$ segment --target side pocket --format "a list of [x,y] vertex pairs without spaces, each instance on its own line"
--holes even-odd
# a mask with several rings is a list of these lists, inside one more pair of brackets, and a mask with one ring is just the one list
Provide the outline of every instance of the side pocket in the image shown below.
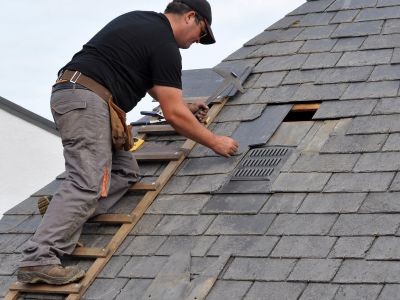
[[76,100],[74,101],[59,101],[51,104],[51,106],[52,110],[61,115],[65,114],[71,111],[79,109],[84,109],[88,106],[87,105],[86,101]]

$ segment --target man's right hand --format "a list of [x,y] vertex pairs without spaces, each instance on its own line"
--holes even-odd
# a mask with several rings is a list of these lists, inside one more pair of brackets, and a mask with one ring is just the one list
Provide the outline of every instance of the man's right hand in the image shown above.
[[237,141],[229,137],[225,136],[220,136],[216,135],[214,140],[210,148],[215,152],[215,153],[225,157],[229,157],[233,155],[237,152],[239,145]]

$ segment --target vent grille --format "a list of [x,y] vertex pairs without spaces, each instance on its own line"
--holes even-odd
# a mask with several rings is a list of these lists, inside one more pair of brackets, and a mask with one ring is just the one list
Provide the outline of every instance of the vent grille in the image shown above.
[[277,147],[272,147],[255,148],[250,150],[242,160],[238,167],[234,172],[231,180],[271,180],[271,176],[278,171],[285,161],[291,152],[289,147]]

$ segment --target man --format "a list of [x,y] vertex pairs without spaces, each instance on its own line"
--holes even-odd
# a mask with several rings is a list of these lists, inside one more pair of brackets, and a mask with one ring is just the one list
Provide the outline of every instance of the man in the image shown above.
[[[208,109],[204,103],[186,105],[182,99],[181,82],[181,59],[179,48],[186,49],[196,42],[210,44],[215,42],[211,27],[212,18],[210,4],[205,0],[175,0],[167,6],[164,14],[152,12],[134,11],[123,15],[113,20],[100,31],[60,70],[59,78],[53,88],[51,100],[52,113],[62,139],[67,176],[54,196],[34,236],[27,242],[23,251],[23,258],[18,271],[18,280],[25,283],[45,282],[51,284],[64,284],[78,280],[84,276],[84,271],[76,266],[63,267],[59,259],[62,255],[72,253],[78,241],[84,223],[91,217],[104,212],[117,202],[138,177],[138,166],[130,152],[121,150],[128,148],[126,135],[113,135],[118,127],[114,122],[115,117],[130,111],[147,92],[158,101],[166,119],[179,133],[208,147],[220,155],[228,157],[237,151],[238,145],[236,141],[228,137],[215,135],[200,124],[194,115],[197,111]],[[126,139],[119,144],[121,136]]]

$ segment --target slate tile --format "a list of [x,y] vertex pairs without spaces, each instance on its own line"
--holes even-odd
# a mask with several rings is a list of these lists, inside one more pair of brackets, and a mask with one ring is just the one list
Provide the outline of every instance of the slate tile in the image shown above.
[[174,175],[168,182],[165,186],[161,191],[161,194],[182,194],[188,188],[195,177],[193,176],[178,176]]
[[56,192],[63,181],[64,180],[53,180],[53,181],[41,189],[35,192],[32,196],[37,196],[37,197],[41,196],[54,195],[55,191]]
[[315,128],[313,127],[307,135],[299,145],[298,148],[299,151],[308,152],[319,152],[328,139],[331,133],[334,133],[337,127],[342,124],[341,121],[333,120],[328,120],[321,122],[315,122]]
[[0,297],[6,297],[4,296],[8,293],[10,285],[16,281],[16,277],[4,276],[0,276]]
[[385,65],[381,66],[376,66],[369,79],[369,81],[378,81],[391,80],[395,80],[400,79],[400,74],[399,76],[400,70],[400,65]]
[[129,260],[130,258],[126,256],[113,256],[100,273],[97,277],[99,278],[103,278],[116,279],[117,276],[122,269]]
[[273,184],[271,190],[275,192],[315,192],[322,191],[325,185],[328,181],[331,176],[331,173],[280,173],[278,177]]
[[291,213],[296,212],[306,195],[305,193],[275,193],[270,197],[265,205],[261,211],[261,213]]
[[356,17],[355,21],[359,22],[362,21],[377,20],[386,19],[395,19],[400,17],[400,7],[383,7],[381,8],[368,8],[361,10],[360,14]]
[[14,275],[15,271],[18,269],[20,261],[22,257],[20,254],[0,254],[0,264],[1,266],[0,271],[0,275],[5,275],[9,276]]
[[392,64],[395,63],[400,63],[400,48],[395,48],[393,54],[391,62]]
[[294,172],[347,172],[352,170],[360,156],[356,154],[322,154],[322,155],[311,153],[303,153],[296,162],[291,169]]
[[340,99],[347,88],[349,84],[331,84],[317,85],[306,83],[301,85],[293,96],[292,101],[312,101],[331,100],[335,100]]
[[347,101],[345,100],[335,101],[323,102],[313,117],[314,120],[323,119],[321,120],[331,119],[353,117],[355,116],[370,115],[374,109],[377,104],[377,100],[363,100],[362,101],[356,100],[351,100]]
[[314,122],[310,121],[300,121],[296,122],[282,122],[277,130],[272,137],[268,140],[268,144],[271,145],[294,146],[298,146],[314,124]]
[[249,58],[250,55],[255,51],[260,48],[260,46],[256,46],[258,45],[254,46],[242,47],[237,50],[224,59],[224,61],[237,60]]
[[246,59],[230,61],[224,61],[215,66],[215,68],[219,68],[228,71],[232,71],[237,73],[241,73],[245,68],[250,67],[254,67],[260,60],[260,58],[255,58],[251,59]]
[[292,214],[280,214],[274,221],[267,232],[267,235],[326,235],[330,230],[333,224],[335,223],[337,216],[332,214],[317,215],[309,214],[300,215]]
[[[363,192],[386,191],[390,184],[395,174],[391,172],[377,172],[375,173],[339,173],[333,174],[330,180],[325,187],[324,192]],[[368,181],[368,186],[364,185]]]
[[367,37],[354,37],[350,38],[342,38],[338,39],[338,40],[334,47],[331,51],[334,52],[353,51],[357,50],[359,49],[366,38]]
[[385,22],[384,27],[382,32],[383,34],[400,33],[400,20],[398,19],[390,19]]
[[82,232],[83,235],[103,235],[114,235],[118,230],[120,226],[118,225],[111,225],[103,226],[102,224],[98,223],[90,223],[88,222],[84,224]]
[[239,256],[264,257],[268,257],[274,247],[280,238],[276,237],[256,236],[219,236],[216,242],[212,246],[210,250],[208,251],[208,255],[217,256],[221,255],[229,249],[232,253],[232,255]]
[[190,252],[192,256],[205,256],[205,255],[211,246],[215,241],[218,237],[210,236],[202,236],[198,237],[192,236],[170,236],[162,245],[158,250],[156,255],[172,255],[177,252],[181,251],[185,251]]
[[266,88],[266,89],[261,95],[258,100],[261,102],[266,103],[284,103],[291,102],[293,98],[294,93],[298,90],[299,86],[300,85],[285,85],[281,86],[272,88]]
[[348,299],[376,299],[382,289],[382,285],[372,285],[368,284],[362,285],[356,285],[351,284],[347,285],[341,285],[339,288],[335,297],[335,299],[341,300]]
[[350,237],[340,237],[337,241],[334,247],[328,257],[335,258],[364,258],[367,252],[371,246],[374,240],[374,237],[361,237],[354,236]]
[[400,134],[398,133],[392,133],[394,134],[389,134],[389,136],[385,143],[383,149],[382,147],[382,151],[400,151]]
[[390,190],[393,191],[400,191],[400,173],[397,173],[391,185]]
[[[369,36],[364,42],[361,48],[362,49],[378,49],[391,48],[400,47],[400,34],[390,34],[386,35],[383,35]],[[392,51],[390,50],[385,50],[388,51]]]
[[253,104],[249,105],[243,105],[227,106],[223,108],[216,118],[214,122],[222,122],[243,121],[248,121],[253,120],[257,118],[261,115],[265,108],[265,104]]
[[400,259],[400,238],[398,237],[378,237],[374,243],[372,247],[368,253],[367,258],[369,260],[396,260]]
[[384,144],[387,138],[387,134],[370,134],[372,135],[339,136],[330,136],[327,142],[323,146],[320,153],[355,153],[374,152],[380,150]]
[[87,247],[100,248],[105,248],[111,240],[112,239],[112,235],[106,234],[108,235],[98,234],[89,234],[91,235],[86,234],[82,234],[80,237],[80,241]]
[[263,195],[243,195],[216,195],[211,198],[204,206],[201,211],[204,214],[219,214],[223,213],[230,214],[256,214],[266,202],[269,196]]
[[375,236],[376,235],[384,235],[395,234],[400,223],[400,215],[396,214],[345,214],[340,215],[337,221],[330,232],[330,235],[337,236],[346,236],[369,235]]
[[396,171],[400,169],[400,152],[386,152],[384,153],[370,153],[362,154],[354,169],[355,172],[368,172],[389,171]]
[[378,0],[377,7],[394,6],[395,6],[399,5],[399,1],[397,0]]
[[256,103],[258,98],[263,91],[263,89],[247,89],[244,94],[239,93],[228,102],[227,102],[226,106],[235,105],[249,104]]
[[385,284],[378,298],[377,299],[381,300],[385,300],[396,299],[398,296],[400,292],[400,284]]
[[130,234],[135,235],[143,235],[150,234],[161,220],[163,216],[159,215],[152,215],[144,214],[139,221],[134,227]]
[[356,9],[352,10],[348,10],[338,11],[334,17],[330,22],[332,24],[339,23],[343,23],[352,22],[356,16],[360,11],[359,9]]
[[306,60],[308,56],[307,54],[295,54],[297,55],[284,56],[270,57],[266,57],[261,60],[256,66],[253,70],[254,73],[258,73],[276,71],[281,71],[299,69],[303,65]]
[[289,276],[288,280],[295,281],[302,281],[325,282],[329,282],[333,278],[341,264],[343,260],[337,259],[300,259],[297,263],[294,269]]
[[140,166],[139,164],[140,170],[140,175],[143,176],[155,176],[158,170],[161,168],[162,164],[160,163],[152,163],[148,162],[144,163],[140,162]]
[[246,80],[245,81],[243,85],[244,88],[246,89],[253,88],[255,82],[257,81],[261,74],[250,74]]
[[391,114],[400,113],[400,98],[384,98],[379,101],[378,102],[373,112],[373,114],[378,114],[376,115],[383,114]]
[[167,262],[169,257],[159,256],[136,256],[132,257],[121,271],[118,276],[124,278],[128,277],[129,278],[155,278],[158,273]]
[[329,68],[334,67],[339,60],[342,55],[343,54],[339,52],[337,53],[323,52],[325,53],[311,53],[306,61],[301,68],[304,69],[310,69]]
[[373,67],[371,66],[364,66],[360,67],[335,68],[323,70],[319,76],[316,81],[317,84],[338,83],[353,82],[363,82],[367,80],[371,74]]
[[253,88],[254,88],[275,87],[281,84],[287,73],[286,71],[282,71],[278,72],[274,72],[262,73],[254,85]]
[[4,213],[4,215],[30,215],[39,214],[37,206],[37,203],[38,197],[30,197],[18,204]]
[[1,234],[0,237],[0,253],[4,254],[9,253],[9,254],[13,253],[17,253],[21,251],[19,251],[20,246],[24,244],[31,236],[30,234]]
[[84,299],[88,300],[97,299],[114,299],[120,292],[126,284],[128,280],[126,279],[103,279],[97,278],[90,286],[85,293]]
[[400,280],[400,274],[398,271],[400,267],[400,262],[386,261],[375,261],[353,260],[345,260],[340,268],[333,281],[339,283],[398,283]]
[[340,24],[336,30],[332,33],[331,37],[333,38],[352,37],[367,36],[380,33],[382,29],[384,21],[380,20],[378,21],[362,22],[350,23],[346,23]]
[[335,242],[336,238],[331,237],[319,236],[283,236],[278,243],[269,257],[284,258],[326,258]]
[[[108,210],[108,213],[117,214],[123,214],[132,211],[138,204],[143,197],[143,194],[140,195],[136,194],[132,194],[128,192],[128,193],[123,196],[117,203]],[[101,198],[99,202],[98,201],[100,208],[101,206],[103,201]],[[151,180],[152,183],[156,180]]]
[[242,300],[245,295],[252,284],[252,281],[235,281],[221,280],[217,280],[210,292],[207,296],[206,300],[218,300],[223,299],[238,300]]
[[[293,300],[298,299],[305,287],[305,284],[301,283],[277,282],[255,282],[249,291],[244,299],[246,300],[259,299],[276,299],[276,300],[280,299]],[[319,1],[312,1],[306,3],[321,2]]]
[[186,159],[183,165],[177,174],[181,176],[188,175],[202,175],[224,173],[228,173],[232,171],[235,167],[238,162],[238,157],[232,157],[228,158],[222,157],[208,157],[204,158],[200,158]]
[[270,43],[265,45],[253,52],[249,57],[261,57],[272,56],[285,55],[289,55],[297,53],[297,52],[303,44],[305,42],[299,41],[295,41],[297,42],[290,42]]
[[288,14],[291,15],[299,15],[325,11],[335,0],[324,0],[320,1],[313,1],[307,2],[302,5],[290,13]]
[[329,11],[335,11],[340,10],[355,9],[360,8],[375,7],[377,2],[377,0],[371,0],[355,1],[341,0],[337,0],[326,10]]
[[334,31],[337,27],[337,25],[328,25],[324,26],[318,26],[308,27],[303,30],[295,39],[296,40],[303,40],[320,39],[329,38]]
[[334,299],[334,297],[339,287],[339,285],[330,284],[318,283],[310,283],[302,294],[299,300],[329,300]]
[[392,56],[393,50],[391,49],[385,49],[383,50],[367,50],[361,51],[345,52],[341,58],[336,65],[337,67],[360,66],[387,64],[390,62]]
[[156,198],[156,199],[146,211],[149,214],[172,214],[197,215],[210,198],[210,196],[206,195],[162,195]]
[[0,221],[0,233],[8,233],[15,228],[20,224],[27,220],[30,216],[28,215],[6,215],[2,217]]
[[378,115],[376,116],[364,116],[356,117],[352,122],[346,134],[362,134],[381,133],[385,133],[400,132],[400,122],[399,115]]
[[212,175],[196,176],[190,184],[185,191],[185,193],[193,194],[198,193],[212,193],[217,191],[229,180],[230,176],[230,174],[215,174],[217,175]]
[[271,189],[270,188],[270,181],[268,180],[251,181],[245,180],[238,181],[234,180],[236,181],[230,181],[225,184],[221,189],[216,192],[218,194],[250,194],[248,193],[257,194],[265,194],[270,193]]
[[[216,262],[218,258],[216,257],[192,257],[191,260],[190,271],[191,275],[194,275],[199,274],[203,272],[209,267]],[[224,266],[220,266],[221,268]]]
[[283,82],[283,84],[290,84],[307,83],[311,83],[315,82],[319,78],[322,71],[323,70],[291,70],[285,78]]
[[302,28],[287,28],[289,29],[268,30],[261,33],[250,40],[244,44],[245,46],[262,45],[273,42],[278,42],[291,41],[304,29]]
[[158,225],[157,225],[152,233],[154,235],[200,235],[205,232],[214,218],[214,216],[165,216]]
[[223,277],[223,279],[244,280],[260,280],[273,281],[285,280],[293,268],[295,264],[295,260],[291,259],[279,259],[257,258],[235,258],[232,263],[228,268],[226,272]]
[[311,53],[328,52],[332,50],[337,41],[336,39],[323,39],[319,40],[310,40],[306,41],[299,51],[299,53]]
[[298,213],[353,213],[357,212],[367,195],[366,193],[328,193],[330,194],[322,193],[310,193],[303,202],[301,206],[298,211]]
[[136,236],[130,243],[122,252],[122,255],[133,255],[137,256],[144,255],[154,255],[160,247],[166,240],[167,239],[166,237],[158,236]]
[[313,13],[307,14],[303,17],[300,19],[298,24],[296,23],[297,26],[303,27],[314,26],[323,25],[327,25],[329,24],[331,19],[334,17],[335,13],[331,12],[325,12],[323,13]]
[[147,289],[150,285],[152,281],[151,279],[132,279],[128,281],[128,283],[122,288],[120,293],[117,297],[116,300],[126,300],[139,299],[143,296]]
[[208,229],[206,233],[208,235],[238,235],[245,234],[249,235],[258,234],[264,234],[267,230],[267,229],[271,224],[275,217],[272,213],[271,215],[249,215],[220,215],[216,217],[214,221]]

